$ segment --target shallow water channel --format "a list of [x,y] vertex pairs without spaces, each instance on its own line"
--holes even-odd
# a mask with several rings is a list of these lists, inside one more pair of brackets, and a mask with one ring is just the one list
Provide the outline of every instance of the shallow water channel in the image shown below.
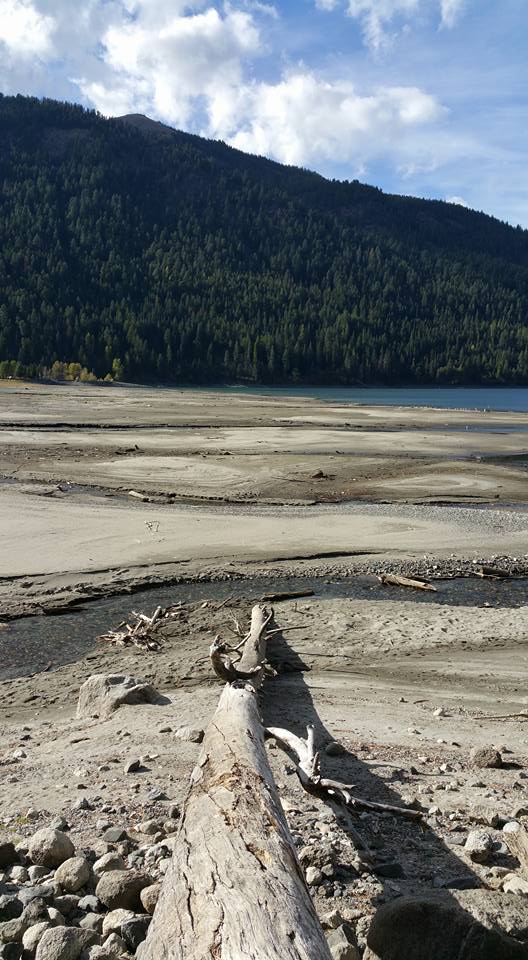
[[214,582],[185,583],[151,587],[133,595],[127,594],[88,602],[79,611],[56,615],[30,617],[13,621],[0,631],[0,680],[31,674],[79,659],[92,650],[99,635],[129,618],[132,609],[151,614],[158,605],[165,606],[181,601],[187,603],[206,599],[221,602],[230,596],[247,598],[248,606],[266,594],[311,589],[317,599],[345,598],[375,602],[388,599],[457,606],[490,606],[502,608],[517,608],[528,604],[528,579],[514,579],[503,581],[489,581],[471,577],[436,581],[437,593],[425,592],[403,588],[382,586],[374,576],[356,575],[334,580],[319,578],[260,579]]

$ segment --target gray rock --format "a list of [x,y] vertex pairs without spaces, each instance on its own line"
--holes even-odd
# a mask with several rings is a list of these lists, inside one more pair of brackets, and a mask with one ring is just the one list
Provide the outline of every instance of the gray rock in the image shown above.
[[127,833],[125,829],[121,827],[111,827],[104,832],[103,839],[109,843],[117,843],[121,841],[126,840],[128,837]]
[[88,895],[79,899],[78,904],[79,909],[85,911],[98,912],[101,908],[101,904],[97,897],[93,895]]
[[121,870],[125,869],[125,863],[122,857],[116,852],[111,852],[104,855],[95,861],[92,867],[93,872],[97,877],[106,872],[113,870]]
[[472,750],[470,754],[470,762],[474,765],[480,768],[499,768],[503,766],[501,753],[493,747],[477,747]]
[[67,893],[75,893],[87,884],[91,877],[91,868],[87,859],[83,857],[72,857],[62,863],[57,869],[54,876],[55,880],[59,883],[61,888]]
[[28,873],[29,879],[33,882],[40,880],[50,874],[49,868],[38,865],[33,865],[28,868]]
[[190,742],[201,743],[204,737],[204,730],[187,726],[183,726],[176,730],[175,735],[179,739]]
[[35,900],[43,900],[48,903],[52,903],[55,895],[55,890],[52,884],[41,884],[33,886],[26,886],[19,889],[17,895],[25,907]]
[[141,833],[148,835],[152,835],[163,832],[163,828],[160,822],[156,820],[152,819],[150,820],[141,822],[139,825],[139,829]]
[[63,916],[67,916],[79,907],[80,900],[79,897],[73,894],[64,894],[55,897],[54,902],[55,907]]
[[24,950],[31,954],[35,952],[42,936],[45,931],[51,928],[51,923],[48,921],[40,921],[27,929],[22,938],[22,943]]
[[35,955],[36,960],[77,960],[84,945],[82,935],[85,932],[76,928],[68,927],[55,927],[45,931],[41,936]]
[[80,797],[73,805],[73,810],[94,810],[94,805],[85,797]]
[[26,868],[20,865],[16,865],[11,867],[9,871],[9,876],[12,882],[19,884],[25,883],[29,879],[28,874]]
[[48,916],[54,926],[64,926],[66,922],[65,918],[61,912],[55,906],[50,906],[47,910]]
[[53,829],[62,831],[66,831],[70,829],[68,822],[64,817],[56,817],[48,826]]
[[356,938],[352,927],[347,924],[341,924],[328,935],[327,940],[333,960],[360,960],[360,956]]
[[484,864],[490,862],[493,856],[494,844],[494,839],[490,834],[484,831],[479,831],[475,830],[470,832],[466,840],[464,849],[468,854],[471,860],[475,862]]
[[119,937],[117,933],[113,933],[103,942],[102,949],[106,952],[109,957],[121,958],[122,956],[127,954],[127,949],[125,944],[121,937]]
[[125,764],[124,770],[125,774],[133,773],[139,771],[142,765],[140,759],[132,759]]
[[167,702],[166,698],[161,697],[150,684],[138,680],[132,676],[120,675],[108,675],[100,674],[89,677],[80,688],[77,710],[78,718],[108,717],[123,704],[132,705],[147,703],[155,704]]
[[321,871],[317,867],[313,866],[309,866],[306,870],[305,876],[308,886],[318,886],[322,883],[323,879],[323,875]]
[[14,845],[11,841],[0,841],[0,869],[11,866],[19,862],[19,858]]
[[96,895],[103,904],[111,910],[121,908],[139,912],[141,908],[140,891],[151,884],[151,879],[147,875],[131,870],[122,870],[120,871],[111,871],[103,873],[96,887]]
[[113,933],[117,933],[121,936],[121,929],[125,921],[132,919],[135,915],[133,911],[125,909],[119,908],[118,909],[112,910],[104,916],[102,930],[103,936],[106,937]]
[[161,886],[158,882],[145,887],[141,890],[140,895],[141,904],[148,914],[152,915],[156,906],[160,894]]
[[497,929],[490,928],[477,920],[451,896],[440,895],[427,897],[403,897],[383,905],[374,916],[367,937],[367,949],[362,960],[423,960],[430,957],[436,960],[501,960],[527,960],[527,946]]
[[102,934],[102,930],[104,918],[103,915],[95,913],[89,913],[79,921],[79,926],[83,929],[91,930],[99,934]]
[[145,940],[151,920],[150,915],[136,915],[122,924],[121,935],[126,945],[132,952],[136,952],[138,945]]
[[325,746],[325,754],[329,756],[338,756],[342,755],[346,753],[346,749],[340,742],[332,741]]
[[57,867],[66,860],[74,856],[75,851],[72,843],[68,836],[61,831],[48,828],[42,828],[33,835],[30,839],[28,847],[28,853],[29,857],[34,864],[50,867]]

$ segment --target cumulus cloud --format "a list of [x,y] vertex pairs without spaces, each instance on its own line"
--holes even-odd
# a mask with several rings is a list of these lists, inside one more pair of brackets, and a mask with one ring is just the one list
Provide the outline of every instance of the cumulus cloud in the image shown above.
[[445,201],[452,204],[459,205],[464,207],[469,208],[470,205],[463,197],[455,195],[445,196]]
[[368,160],[388,152],[405,153],[408,135],[418,128],[441,117],[445,111],[435,98],[414,87],[385,87],[368,94],[360,94],[349,82],[330,82],[318,79],[314,74],[300,70],[290,74],[276,84],[260,83],[249,86],[237,93],[230,109],[210,112],[211,133],[228,140],[233,145],[245,151],[270,155],[283,162],[294,164],[312,163],[323,160],[334,160],[353,163],[359,170]]
[[258,27],[250,13],[228,8],[222,16],[214,6],[194,14],[174,14],[174,4],[162,5],[158,6],[158,17],[153,17],[152,7],[139,8],[135,17],[128,22],[111,25],[102,38],[102,59],[109,72],[107,80],[80,81],[81,90],[102,112],[114,114],[133,109],[148,109],[158,116],[175,124],[186,125],[197,106],[196,99],[212,97],[221,89],[234,87],[242,81],[244,59],[258,53],[260,43]]
[[[360,22],[365,42],[373,51],[378,52],[389,47],[395,35],[391,30],[392,23],[402,23],[407,27],[412,19],[425,13],[430,9],[439,9],[440,19],[440,26],[450,28],[454,26],[466,0],[346,0],[346,13]],[[317,7],[331,11],[341,4],[342,0],[314,0]]]
[[51,53],[52,47],[52,35],[55,24],[54,17],[44,15],[28,0],[0,0],[0,44],[4,44],[11,55],[23,57],[36,56],[45,56]]

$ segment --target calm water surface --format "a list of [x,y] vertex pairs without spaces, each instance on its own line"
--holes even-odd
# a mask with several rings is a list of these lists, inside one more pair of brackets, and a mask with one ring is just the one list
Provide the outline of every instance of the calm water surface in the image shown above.
[[[424,406],[436,408],[523,412],[528,412],[528,387],[339,387],[319,387],[315,386],[287,387],[245,386],[235,385],[231,386],[211,386],[202,388],[205,392],[213,390],[225,393],[288,397],[299,397],[306,396],[325,401],[366,405],[415,406]],[[180,387],[176,389],[197,389]]]

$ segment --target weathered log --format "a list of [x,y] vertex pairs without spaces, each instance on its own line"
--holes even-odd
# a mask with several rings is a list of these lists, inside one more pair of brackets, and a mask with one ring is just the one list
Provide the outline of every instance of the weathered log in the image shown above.
[[252,677],[250,681],[235,680],[224,688],[216,713],[208,726],[183,810],[173,858],[166,876],[146,941],[137,952],[142,960],[205,960],[209,958],[235,960],[330,960],[330,952],[314,909],[294,847],[267,758],[255,691],[265,676],[266,627],[270,617],[262,606],[253,607],[251,627],[241,658],[233,670]]
[[379,581],[384,585],[400,586],[429,591],[436,592],[436,588],[432,584],[425,580],[409,578],[401,575],[389,574],[382,574],[378,576]]
[[265,595],[261,598],[262,602],[280,602],[292,599],[297,599],[312,596],[314,596],[314,589],[302,589],[302,590],[283,592],[273,593]]
[[498,579],[507,579],[511,577],[509,571],[496,567],[483,565],[476,571],[476,575],[483,578]]

